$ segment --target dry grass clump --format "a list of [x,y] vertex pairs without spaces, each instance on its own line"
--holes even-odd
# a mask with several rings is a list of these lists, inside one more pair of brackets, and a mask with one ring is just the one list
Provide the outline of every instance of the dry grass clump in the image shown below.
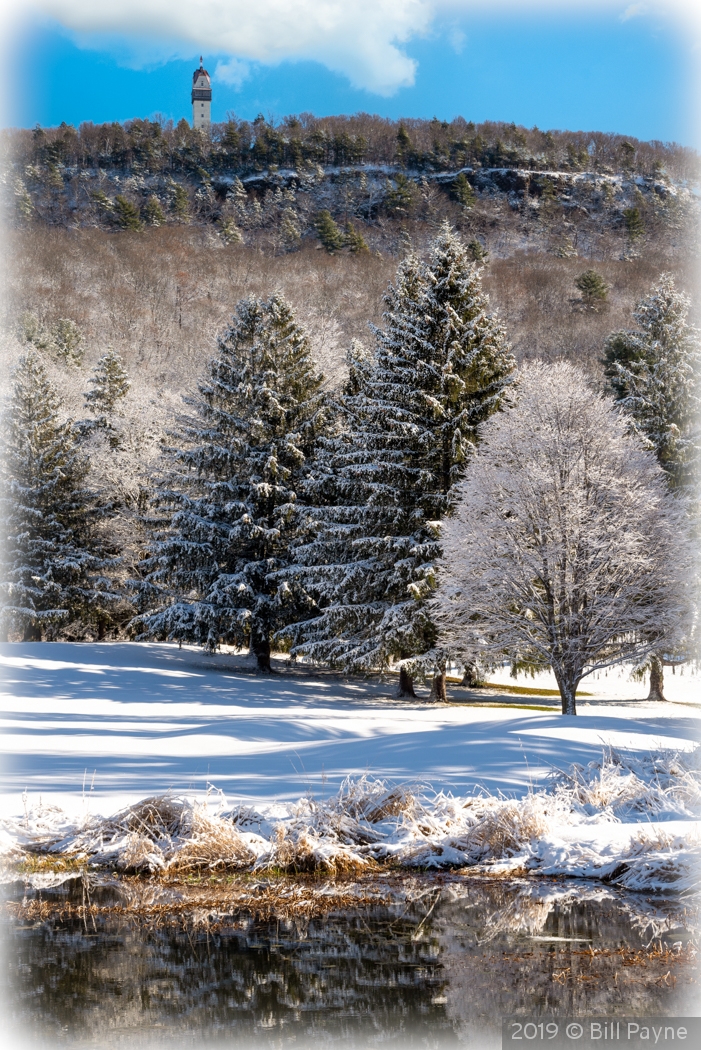
[[[65,814],[37,812],[32,835],[29,815],[12,827],[7,821],[5,864],[17,874],[28,853],[47,858],[48,871],[21,869],[32,885],[57,884],[76,874],[57,870],[56,860],[73,858],[94,869],[177,878],[194,873],[263,872],[347,878],[377,871],[380,866],[422,869],[476,868],[492,873],[521,871],[599,879],[637,890],[671,887],[682,892],[695,888],[701,845],[685,836],[670,837],[664,831],[636,835],[642,818],[692,818],[701,808],[699,756],[660,752],[650,756],[620,755],[609,747],[599,761],[558,774],[550,791],[532,791],[519,800],[484,794],[465,799],[430,793],[422,785],[398,785],[372,777],[346,778],[336,795],[323,802],[308,795],[276,817],[242,807],[227,812],[223,795],[212,805],[170,795],[148,798],[108,819],[92,818],[68,828]],[[591,825],[607,825],[606,834],[591,833]],[[581,837],[572,829],[588,827]],[[52,821],[58,833],[50,836]]]
[[610,746],[603,751],[601,760],[589,763],[586,768],[576,763],[567,773],[559,771],[555,777],[555,794],[592,813],[606,811],[611,818],[622,819],[642,813],[654,816],[664,813],[684,817],[696,815],[701,808],[701,778],[699,774],[700,748],[688,756],[672,751],[660,751],[641,756],[631,754],[623,755]]
[[362,819],[371,824],[375,824],[389,817],[402,815],[415,816],[418,808],[416,794],[423,785],[390,785],[384,780],[363,776],[356,779],[348,777],[342,783],[335,801],[335,810],[356,820]]
[[[202,869],[213,870],[223,868],[238,870],[251,867],[256,855],[246,846],[234,824],[208,812],[207,805],[174,796],[166,795],[149,798],[106,820],[91,820],[74,839],[94,864],[113,864],[118,870],[132,873],[174,870],[180,872]],[[63,844],[53,847],[60,850]]]
[[454,843],[471,857],[473,864],[485,860],[498,860],[518,854],[524,846],[539,839],[548,831],[552,818],[552,808],[546,796],[530,794],[523,800],[503,800],[501,805],[487,810],[464,837]]
[[279,824],[275,829],[272,850],[257,864],[257,870],[277,870],[293,874],[305,873],[322,874],[334,877],[347,877],[361,875],[373,866],[369,858],[363,856],[337,841],[317,835],[312,829],[296,828],[289,830]]

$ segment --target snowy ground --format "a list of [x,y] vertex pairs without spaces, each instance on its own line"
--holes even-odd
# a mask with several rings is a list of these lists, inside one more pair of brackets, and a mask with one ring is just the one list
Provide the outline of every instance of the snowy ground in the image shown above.
[[[40,803],[59,805],[75,821],[96,813],[110,814],[147,796],[170,792],[202,797],[209,783],[224,791],[229,808],[243,802],[279,820],[292,813],[292,804],[306,794],[329,807],[344,778],[365,775],[401,782],[421,782],[435,791],[466,797],[478,790],[520,798],[547,785],[552,770],[600,762],[604,747],[611,746],[626,759],[606,799],[570,817],[552,801],[552,817],[559,829],[538,832],[540,865],[584,874],[606,854],[610,862],[637,843],[643,830],[648,839],[664,825],[666,848],[675,849],[700,835],[693,789],[679,804],[674,791],[653,809],[621,803],[623,780],[632,778],[641,785],[656,776],[653,758],[661,751],[690,753],[701,738],[701,692],[697,675],[668,676],[668,704],[636,702],[647,690],[619,673],[584,682],[582,688],[596,695],[580,700],[578,717],[562,717],[557,697],[470,694],[453,687],[454,704],[440,705],[395,700],[391,683],[312,672],[302,667],[264,679],[248,672],[236,656],[207,657],[198,650],[160,644],[29,644],[2,646],[4,758],[0,790],[0,815],[11,820]],[[431,840],[434,849],[460,849],[456,820],[445,808]],[[518,686],[553,688],[552,680],[519,679]],[[410,844],[396,828],[383,831],[403,849]],[[507,672],[491,679],[514,685]]]

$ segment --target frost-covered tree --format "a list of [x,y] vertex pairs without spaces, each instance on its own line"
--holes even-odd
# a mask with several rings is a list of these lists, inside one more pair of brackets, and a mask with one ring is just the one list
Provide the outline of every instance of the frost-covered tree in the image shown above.
[[218,341],[218,351],[190,404],[195,412],[182,423],[179,445],[171,450],[171,470],[158,497],[165,526],[156,536],[144,568],[147,574],[145,594],[152,606],[140,619],[149,634],[199,643],[213,650],[222,642],[238,645],[248,643],[262,670],[269,670],[271,634],[311,604],[301,587],[278,579],[278,573],[287,564],[290,543],[298,537],[299,519],[295,512],[296,493],[327,424],[326,400],[321,388],[323,378],[315,369],[308,338],[281,295],[265,301],[250,297],[239,302],[231,326]]
[[[698,480],[699,456],[701,448],[701,343],[698,332],[688,321],[690,300],[677,290],[671,275],[663,274],[649,295],[642,299],[634,313],[637,329],[614,333],[606,342],[604,365],[610,388],[619,405],[625,410],[635,431],[656,455],[673,491],[688,491]],[[655,653],[650,660],[650,699],[663,700],[665,653]],[[678,659],[667,653],[671,664],[680,662],[685,654]]]
[[100,358],[89,381],[93,389],[83,395],[88,408],[95,414],[112,412],[117,402],[127,394],[131,385],[128,375],[119,354],[110,347],[107,352]]
[[609,399],[597,397],[581,373],[570,364],[532,364],[522,370],[517,405],[489,420],[462,484],[455,514],[443,524],[440,584],[433,606],[442,641],[465,661],[510,659],[515,666],[551,667],[560,689],[563,714],[576,714],[576,689],[585,675],[623,661],[641,661],[661,645],[674,645],[687,631],[692,611],[693,552],[683,507],[668,491],[663,473],[652,454],[644,449]]
[[[384,328],[375,330],[376,344],[373,356],[356,353],[351,362],[350,383],[340,405],[344,426],[334,440],[327,440],[306,488],[306,500],[316,504],[317,538],[296,551],[296,568],[323,610],[320,616],[288,629],[298,653],[351,670],[379,668],[432,651],[436,633],[425,603],[434,586],[435,562],[439,555],[438,524],[448,509],[474,443],[478,426],[502,405],[515,366],[502,325],[488,312],[488,301],[481,289],[479,268],[471,262],[460,239],[445,225],[433,243],[426,263],[411,254],[400,265],[396,282],[385,295]],[[433,652],[423,660],[437,671],[436,696],[445,693],[442,654]],[[401,691],[411,694],[410,664],[405,664]]]
[[0,592],[0,614],[3,637],[20,632],[26,640],[40,639],[44,632],[72,618],[91,619],[116,598],[102,573],[106,566],[94,530],[102,514],[96,495],[85,486],[89,463],[80,448],[78,428],[70,421],[60,421],[60,403],[37,353],[31,352],[21,359],[3,415],[3,453],[0,470],[0,497],[4,527]]
[[649,295],[642,299],[634,312],[637,329],[614,333],[606,343],[604,361],[605,374],[615,399],[630,417],[634,429],[655,453],[673,488],[688,486],[698,465],[700,439],[699,430],[699,410],[701,406],[701,345],[698,331],[687,321],[691,301],[676,289],[672,275],[663,274]]

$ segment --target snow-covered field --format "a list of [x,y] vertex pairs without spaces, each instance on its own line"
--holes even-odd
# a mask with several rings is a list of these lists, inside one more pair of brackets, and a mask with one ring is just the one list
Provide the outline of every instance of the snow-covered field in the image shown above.
[[[2,646],[4,753],[0,802],[6,842],[41,828],[73,837],[105,816],[147,797],[169,793],[201,801],[211,783],[219,789],[217,819],[235,817],[237,832],[256,863],[263,862],[284,831],[290,844],[306,834],[306,849],[349,849],[359,859],[391,857],[420,864],[487,862],[587,875],[610,874],[622,860],[630,871],[629,884],[654,885],[653,869],[690,886],[701,823],[698,760],[690,754],[701,737],[699,677],[691,674],[668,676],[666,705],[634,701],[647,691],[620,672],[582,683],[595,696],[580,699],[578,717],[563,718],[558,698],[487,694],[479,702],[439,705],[394,699],[392,682],[324,674],[301,667],[266,678],[248,673],[245,657],[207,656],[198,650],[162,644],[29,644]],[[366,776],[363,799],[383,797],[375,778],[416,785],[409,803],[372,821],[355,785],[338,794],[344,780]],[[553,792],[552,770],[568,771],[576,763],[585,768],[575,783],[563,779]],[[503,798],[464,804],[476,792],[522,800],[517,806]],[[362,824],[361,831],[339,832],[339,814]],[[165,864],[178,843],[172,837],[158,846]],[[554,687],[544,679],[519,679],[521,686]],[[483,848],[488,826],[502,846]],[[491,678],[513,686],[507,672]],[[455,700],[466,700],[464,690],[452,689]],[[504,847],[507,823],[512,845]]]

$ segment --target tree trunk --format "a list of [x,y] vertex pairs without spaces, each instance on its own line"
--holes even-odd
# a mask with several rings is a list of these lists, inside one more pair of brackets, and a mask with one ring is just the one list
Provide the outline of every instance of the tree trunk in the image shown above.
[[443,670],[434,675],[431,690],[430,699],[435,702],[447,702],[446,681],[445,670]]
[[576,715],[576,690],[578,682],[568,675],[559,673],[554,671],[561,697],[562,715]]
[[416,698],[416,694],[414,688],[413,679],[402,665],[399,672],[399,683],[397,693],[397,697],[402,698]]
[[267,632],[254,628],[252,628],[250,638],[250,652],[256,656],[257,662],[257,670],[263,673],[271,673],[270,654],[270,644]]
[[654,701],[666,701],[663,693],[664,683],[663,663],[659,656],[653,654],[650,661],[650,687],[647,699]]
[[25,627],[23,641],[26,642],[41,641],[41,629],[37,624],[31,623]]

